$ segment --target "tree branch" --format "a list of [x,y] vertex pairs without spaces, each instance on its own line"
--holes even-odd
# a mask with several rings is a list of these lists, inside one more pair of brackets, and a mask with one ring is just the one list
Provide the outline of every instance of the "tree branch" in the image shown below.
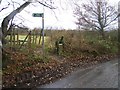
[[56,8],[50,5],[42,3],[39,1],[37,2],[40,3],[42,5],[51,9],[56,9]]
[[25,3],[15,10],[10,13],[9,15],[4,18],[1,25],[2,31],[2,44],[4,41],[6,40],[4,40],[7,35],[7,31],[8,25],[11,19],[13,19],[16,14],[21,12],[24,8],[30,4],[30,2],[25,2]]
[[0,12],[3,11],[3,10],[8,8],[10,4],[8,1],[8,5],[0,10]]
[[2,1],[3,0],[0,0],[0,5]]

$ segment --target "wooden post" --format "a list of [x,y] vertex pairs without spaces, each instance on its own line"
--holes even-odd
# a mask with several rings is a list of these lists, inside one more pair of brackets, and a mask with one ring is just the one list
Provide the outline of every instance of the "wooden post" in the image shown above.
[[42,33],[42,29],[40,32],[39,42],[39,46],[40,45]]
[[15,28],[13,28],[13,47],[15,47]]
[[35,31],[35,44],[37,44],[37,31]]
[[13,29],[10,34],[10,47],[12,47],[12,41]]
[[33,45],[35,42],[35,30],[33,30]]
[[52,48],[52,44],[53,40],[52,42],[53,37],[52,34],[52,30],[50,28],[50,42],[51,40],[50,45],[51,43],[50,47]]
[[10,45],[10,39],[11,33],[7,36],[9,36],[8,40],[9,40],[8,44]]
[[32,31],[30,31],[23,41],[19,49],[21,49],[21,48],[26,41],[28,37],[28,43],[29,41],[29,36],[31,32]]
[[31,30],[29,35],[28,42],[28,47],[30,50],[31,46]]
[[17,45],[19,45],[19,38],[18,29],[17,32]]

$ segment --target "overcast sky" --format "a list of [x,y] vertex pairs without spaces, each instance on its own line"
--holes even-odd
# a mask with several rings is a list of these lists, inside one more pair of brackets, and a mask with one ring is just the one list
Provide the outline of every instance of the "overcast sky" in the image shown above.
[[[54,3],[52,5],[58,8],[54,10],[51,10],[42,6],[42,5],[34,3],[33,4],[37,6],[35,7],[32,5],[27,6],[25,9],[25,10],[18,14],[17,15],[14,20],[15,23],[18,24],[22,22],[22,18],[23,19],[25,20],[24,25],[32,29],[37,27],[37,28],[41,27],[41,18],[37,17],[32,17],[32,14],[35,13],[43,13],[44,11],[45,21],[45,27],[49,27],[56,28],[54,27],[69,29],[75,29],[77,27],[74,22],[76,21],[76,19],[73,14],[74,6],[72,3],[72,0],[53,0]],[[11,5],[9,8],[5,10],[0,13],[0,23],[2,22],[3,18],[7,15],[12,11],[13,11],[13,7]],[[0,7],[1,8],[6,6],[8,4],[6,3],[12,1],[10,0],[2,0]],[[118,6],[117,5],[119,1],[120,0],[108,0],[110,4],[114,5]],[[11,0],[14,1],[19,2],[21,4],[25,3],[24,2],[23,0]],[[19,5],[16,4],[15,8],[17,8]],[[79,1],[83,2],[81,0]],[[46,0],[49,1],[51,0]],[[77,1],[79,0],[75,0]],[[86,0],[82,0],[84,1]],[[19,21],[18,19],[19,17]]]

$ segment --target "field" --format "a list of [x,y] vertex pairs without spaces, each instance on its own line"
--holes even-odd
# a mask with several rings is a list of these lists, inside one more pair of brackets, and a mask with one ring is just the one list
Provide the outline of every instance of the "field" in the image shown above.
[[[25,35],[19,35],[19,40],[24,40],[26,38],[27,34]],[[37,36],[36,39],[36,43],[40,42],[39,41],[40,36]],[[10,35],[9,35],[5,38],[8,40],[10,40]],[[46,43],[46,41],[48,38],[49,37],[44,37],[45,41]],[[15,35],[15,41],[17,41],[17,35]],[[28,38],[25,40],[28,41]],[[33,37],[33,36],[32,35],[32,37]],[[32,39],[33,41],[33,38]],[[42,40],[42,39],[41,38],[41,40]]]
[[[17,86],[15,87],[34,87],[34,86],[39,83],[34,80],[38,80],[40,84],[38,85],[49,83],[68,74],[76,68],[80,67],[80,68],[89,66],[90,65],[97,64],[102,62],[109,61],[111,57],[112,58],[118,54],[118,48],[120,44],[118,41],[118,35],[117,30],[109,31],[105,32],[105,39],[103,39],[99,33],[100,32],[94,31],[81,31],[75,30],[77,31],[71,30],[46,30],[45,33],[46,34],[45,39],[44,58],[43,56],[42,47],[42,43],[38,44],[39,42],[39,36],[37,36],[36,41],[36,43],[34,42],[32,34],[30,37],[31,37],[30,42],[28,38],[27,41],[24,46],[19,49],[17,48],[21,46],[21,42],[18,46],[17,43],[11,45],[13,49],[9,49],[10,45],[10,43],[9,42],[6,46],[6,52],[3,56],[3,75],[4,87],[14,87],[15,84]],[[19,36],[19,40],[24,40],[27,34],[20,34]],[[62,43],[63,44],[59,44],[60,41],[63,36]],[[18,40],[16,35],[14,40]],[[38,77],[38,76],[40,72],[42,76]],[[7,40],[11,39],[8,35]],[[32,80],[31,76],[35,76]],[[9,84],[8,81],[12,81]],[[32,85],[30,86],[28,84],[28,83]],[[22,80],[21,82],[19,81]]]
[[[96,31],[81,31],[75,30],[77,31],[71,30],[46,30],[45,33],[45,47],[44,51],[46,55],[45,57],[47,58],[51,57],[48,55],[58,55],[62,57],[79,56],[83,55],[92,56],[97,56],[111,54],[117,54],[118,52],[118,46],[119,44],[118,39],[118,35],[117,30],[109,31],[105,32],[106,38],[107,39],[102,39],[101,35]],[[15,35],[15,38],[13,35],[11,40],[16,42],[8,42],[10,43],[6,44],[6,49],[10,47],[11,47],[17,50],[17,52],[24,53],[26,53],[31,59],[32,54],[34,54],[35,57],[32,57],[34,59],[40,60],[38,59],[42,57],[42,36],[41,38],[40,45],[39,42],[40,36],[38,35],[31,35],[29,40],[29,38],[26,39],[27,42],[24,42],[23,46],[20,48],[19,48],[23,42],[24,39],[26,38],[27,34],[20,34],[19,36]],[[56,49],[57,48],[55,44],[57,42],[55,41],[60,41],[61,37],[63,37],[64,46],[59,48],[58,52]],[[10,40],[10,35],[8,35],[7,38],[7,40]],[[20,41],[18,40],[22,40],[22,42],[17,43],[16,41]],[[31,52],[31,50],[37,52],[36,53]],[[39,51],[39,54],[38,52],[36,51]],[[44,60],[43,61],[44,63]]]

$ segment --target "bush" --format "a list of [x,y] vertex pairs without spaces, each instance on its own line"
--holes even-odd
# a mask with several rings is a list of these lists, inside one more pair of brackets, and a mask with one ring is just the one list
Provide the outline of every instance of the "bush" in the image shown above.
[[95,56],[103,54],[117,53],[118,49],[117,45],[118,41],[116,40],[117,38],[115,34],[116,34],[116,31],[108,32],[106,32],[106,38],[104,41],[101,37],[98,32],[94,31],[75,31],[69,30],[67,31],[64,30],[60,31],[53,31],[52,34],[52,39],[51,37],[52,42],[52,46],[54,46],[51,48],[55,48],[54,45],[55,45],[55,41],[59,39],[62,36],[64,36],[64,40],[65,44],[64,52],[63,53],[67,55],[80,54],[95,55]]

